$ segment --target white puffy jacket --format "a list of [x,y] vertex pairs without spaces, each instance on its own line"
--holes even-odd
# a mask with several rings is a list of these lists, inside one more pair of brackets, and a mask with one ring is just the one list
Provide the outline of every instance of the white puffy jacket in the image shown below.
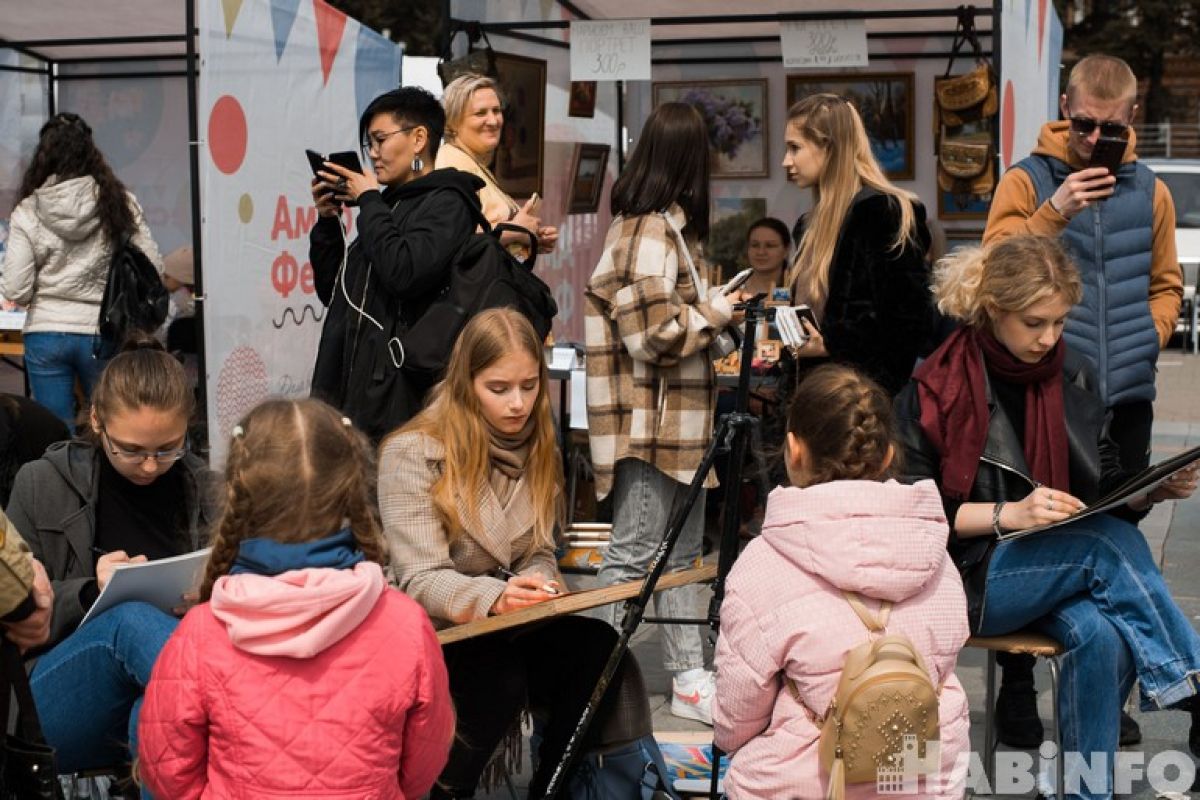
[[[3,265],[0,269],[0,295],[29,309],[24,332],[97,333],[99,310],[114,248],[101,228],[97,212],[96,182],[91,176],[84,176],[60,182],[52,175],[44,185],[17,205],[11,216],[9,237]],[[162,271],[162,257],[146,225],[142,210],[134,195],[128,196],[136,227],[131,241]]]

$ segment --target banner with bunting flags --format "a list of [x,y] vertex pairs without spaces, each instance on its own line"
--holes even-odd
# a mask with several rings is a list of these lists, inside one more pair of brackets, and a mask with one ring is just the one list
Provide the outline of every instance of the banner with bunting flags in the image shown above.
[[358,149],[358,116],[374,97],[399,85],[401,48],[320,0],[201,0],[199,18],[202,62],[199,93],[201,148],[205,338],[210,442],[215,463],[222,461],[230,430],[245,413],[268,396],[307,396],[324,309],[314,290],[312,269],[308,261],[308,234],[317,218],[309,187],[312,175],[304,149],[325,153]]

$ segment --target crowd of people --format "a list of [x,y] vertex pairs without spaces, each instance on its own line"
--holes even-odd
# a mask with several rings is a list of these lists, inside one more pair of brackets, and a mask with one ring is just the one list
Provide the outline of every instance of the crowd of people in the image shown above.
[[[398,88],[372,100],[358,124],[369,171],[326,162],[310,185],[319,218],[309,237],[316,289],[327,309],[308,398],[264,401],[234,426],[220,475],[190,450],[195,390],[181,362],[150,336],[136,336],[110,361],[95,357],[96,319],[112,249],[128,238],[163,268],[137,202],[112,173],[79,116],[61,113],[46,124],[23,184],[0,280],[2,296],[29,309],[24,341],[33,400],[4,398],[0,619],[8,644],[23,652],[41,727],[63,773],[113,769],[128,797],[468,798],[519,770],[527,722],[533,720],[531,797],[543,797],[617,639],[618,605],[439,645],[438,630],[545,604],[569,591],[555,557],[566,516],[562,460],[541,336],[517,309],[488,308],[467,320],[439,376],[404,368],[398,339],[444,291],[463,240],[491,226],[514,259],[555,250],[558,234],[534,198],[517,203],[487,168],[501,140],[504,101],[494,79],[468,74],[449,83],[441,102],[420,88]],[[820,748],[847,654],[880,627],[910,642],[937,693],[941,778],[929,796],[964,795],[969,704],[954,669],[967,637],[1037,630],[1062,643],[1059,731],[1066,752],[1108,756],[1137,732],[1122,710],[1136,683],[1142,709],[1183,708],[1200,718],[1200,636],[1175,602],[1137,525],[1154,503],[1190,497],[1199,479],[1194,465],[1109,513],[1071,518],[1148,464],[1156,356],[1173,330],[1182,290],[1170,193],[1135,157],[1136,78],[1120,59],[1092,55],[1075,65],[1061,101],[1064,120],[1045,125],[1037,150],[1001,179],[982,244],[935,259],[923,203],[885,178],[854,104],[834,94],[811,95],[788,110],[783,163],[790,183],[811,193],[811,207],[792,228],[771,216],[752,223],[745,239],[751,278],[731,292],[716,284],[703,248],[709,227],[710,160],[703,117],[683,102],[654,108],[611,192],[612,223],[584,293],[588,430],[597,496],[612,500],[612,531],[597,578],[602,586],[642,579],[691,483],[717,488],[715,474],[698,474],[717,416],[715,360],[731,350],[747,304],[764,296],[811,308],[804,344],[782,352],[776,408],[762,427],[780,465],[761,528],[729,574],[712,671],[687,587],[658,593],[672,714],[706,723],[733,761],[724,787],[728,798],[818,797],[836,791]],[[188,553],[211,546],[200,584],[170,608],[128,601],[89,618],[88,612],[120,568]],[[581,747],[606,753],[651,735],[648,698],[636,658],[624,656]],[[1002,741],[1024,748],[1042,743],[1030,658],[1005,659],[997,717]],[[702,557],[704,497],[690,508],[667,568],[684,569]],[[1086,166],[1101,131],[1127,136],[1126,158],[1117,172]],[[187,307],[190,261],[170,276],[177,308]],[[1094,776],[1071,796],[1112,797],[1111,780]],[[357,237],[351,241],[341,221],[343,204],[358,205]],[[1053,532],[1016,539],[1001,535],[1053,524]]]

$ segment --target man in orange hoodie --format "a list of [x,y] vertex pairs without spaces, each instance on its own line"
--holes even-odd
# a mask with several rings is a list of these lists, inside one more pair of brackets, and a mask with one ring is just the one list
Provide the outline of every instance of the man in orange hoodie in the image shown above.
[[[1069,347],[1088,358],[1096,372],[1100,396],[1111,413],[1110,436],[1118,444],[1123,468],[1135,473],[1149,464],[1157,356],[1174,330],[1181,304],[1183,280],[1175,246],[1175,209],[1167,186],[1137,159],[1132,123],[1136,110],[1137,79],[1123,59],[1095,54],[1079,61],[1070,72],[1066,93],[1059,98],[1063,120],[1043,124],[1034,153],[1006,172],[997,186],[984,235],[985,244],[1009,235],[1032,234],[1061,237],[1081,270],[1084,286],[1084,298],[1071,312],[1063,332]],[[1006,660],[997,710],[1000,739],[1011,746],[1036,747],[1043,737],[1032,684],[1032,658],[1010,657]],[[1124,154],[1115,175],[1104,166],[1091,166],[1093,151],[1101,137],[1126,141]],[[1141,741],[1135,721],[1122,715],[1122,746]]]

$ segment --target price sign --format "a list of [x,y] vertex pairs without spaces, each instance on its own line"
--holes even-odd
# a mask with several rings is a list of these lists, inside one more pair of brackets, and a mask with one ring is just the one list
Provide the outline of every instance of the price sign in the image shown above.
[[599,80],[651,80],[650,51],[650,23],[648,19],[635,20],[573,20],[570,24],[571,81]]
[[865,19],[852,20],[786,21],[780,22],[781,45],[785,69],[816,68],[838,69],[848,67],[868,66],[868,58]]

